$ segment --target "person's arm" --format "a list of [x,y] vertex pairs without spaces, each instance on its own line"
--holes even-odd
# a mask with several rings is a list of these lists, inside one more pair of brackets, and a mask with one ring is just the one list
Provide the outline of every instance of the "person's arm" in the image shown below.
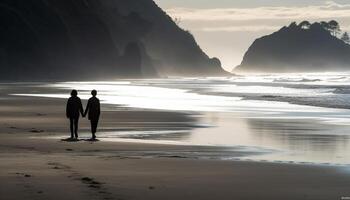
[[100,101],[98,99],[98,115],[99,117],[101,112],[100,109]]
[[87,105],[85,109],[85,111],[83,115],[85,117],[87,115],[88,111],[90,108],[90,100],[89,100]]
[[79,109],[82,116],[84,117],[84,111],[81,100],[79,98],[79,106],[80,108]]
[[67,101],[66,110],[66,117],[69,118],[70,104],[70,100]]

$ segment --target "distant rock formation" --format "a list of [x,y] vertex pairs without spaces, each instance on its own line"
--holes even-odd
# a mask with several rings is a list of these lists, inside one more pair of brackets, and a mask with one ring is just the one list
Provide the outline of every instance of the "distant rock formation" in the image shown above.
[[234,72],[309,72],[332,71],[350,71],[350,46],[347,42],[337,38],[337,35],[340,30],[338,23],[334,21],[310,24],[309,22],[305,21],[298,25],[294,22],[289,27],[284,27],[278,31],[270,35],[257,39],[250,47],[244,56],[242,63],[238,67],[234,69]]
[[178,27],[168,15],[164,12],[151,0],[0,0],[0,80],[45,80],[62,79],[73,80],[77,79],[128,78],[151,77],[179,75],[184,76],[213,75],[221,75],[225,74],[218,61],[210,59],[200,48],[191,34]]

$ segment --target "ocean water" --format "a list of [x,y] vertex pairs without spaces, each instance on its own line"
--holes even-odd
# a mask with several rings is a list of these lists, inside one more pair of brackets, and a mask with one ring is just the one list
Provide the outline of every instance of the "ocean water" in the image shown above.
[[[100,137],[107,140],[130,141],[225,147],[244,147],[248,149],[254,149],[264,153],[246,158],[256,160],[306,162],[340,164],[350,164],[350,73],[319,73],[317,74],[265,74],[238,76],[223,78],[210,77],[202,78],[185,78],[177,77],[165,79],[120,80],[104,82],[75,82],[41,83],[35,86],[41,88],[50,88],[49,92],[42,93],[38,88],[37,93],[23,94],[12,94],[22,96],[33,96],[53,98],[68,98],[70,89],[79,89],[81,99],[89,99],[91,89],[98,90],[101,102],[116,108],[122,107],[127,108],[159,110],[189,113],[198,119],[192,129],[184,130],[113,131],[100,133]],[[231,159],[227,155],[224,159]]]

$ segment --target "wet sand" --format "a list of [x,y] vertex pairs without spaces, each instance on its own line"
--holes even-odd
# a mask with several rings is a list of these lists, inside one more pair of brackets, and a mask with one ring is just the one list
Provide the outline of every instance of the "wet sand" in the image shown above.
[[[46,136],[60,136],[67,133],[67,121],[64,117],[64,112],[65,101],[53,99],[3,96],[0,99],[0,181],[0,199],[112,199],[267,199],[315,199],[319,200],[340,199],[344,197],[349,197],[350,174],[347,167],[286,164],[261,162],[237,161],[225,161],[191,156],[182,152],[197,152],[199,148],[203,148],[208,152],[215,151],[207,147],[200,147],[112,142],[103,141],[94,143],[84,141],[76,142],[64,142],[58,139],[50,139]],[[105,112],[101,126],[101,130],[120,129],[135,129],[176,128],[191,129],[191,123],[196,119],[185,113],[180,113],[132,110],[122,109],[118,111]],[[82,132],[88,132],[88,124],[84,119],[81,124]],[[237,157],[255,153],[236,151]]]

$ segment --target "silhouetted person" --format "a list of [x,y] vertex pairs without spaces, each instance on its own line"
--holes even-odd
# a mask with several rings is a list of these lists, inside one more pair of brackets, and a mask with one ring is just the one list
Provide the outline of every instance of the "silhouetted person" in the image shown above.
[[81,100],[78,96],[77,97],[78,93],[76,90],[72,90],[71,95],[71,96],[68,100],[66,110],[66,115],[68,119],[69,117],[70,123],[71,139],[78,139],[78,126],[80,115],[80,114],[83,115],[84,113],[82,104]]
[[84,115],[85,117],[88,112],[88,118],[90,121],[91,125],[92,139],[95,140],[96,138],[97,127],[98,125],[100,114],[100,102],[98,98],[96,96],[98,91],[94,90],[91,92],[92,96],[94,96],[89,99]]

